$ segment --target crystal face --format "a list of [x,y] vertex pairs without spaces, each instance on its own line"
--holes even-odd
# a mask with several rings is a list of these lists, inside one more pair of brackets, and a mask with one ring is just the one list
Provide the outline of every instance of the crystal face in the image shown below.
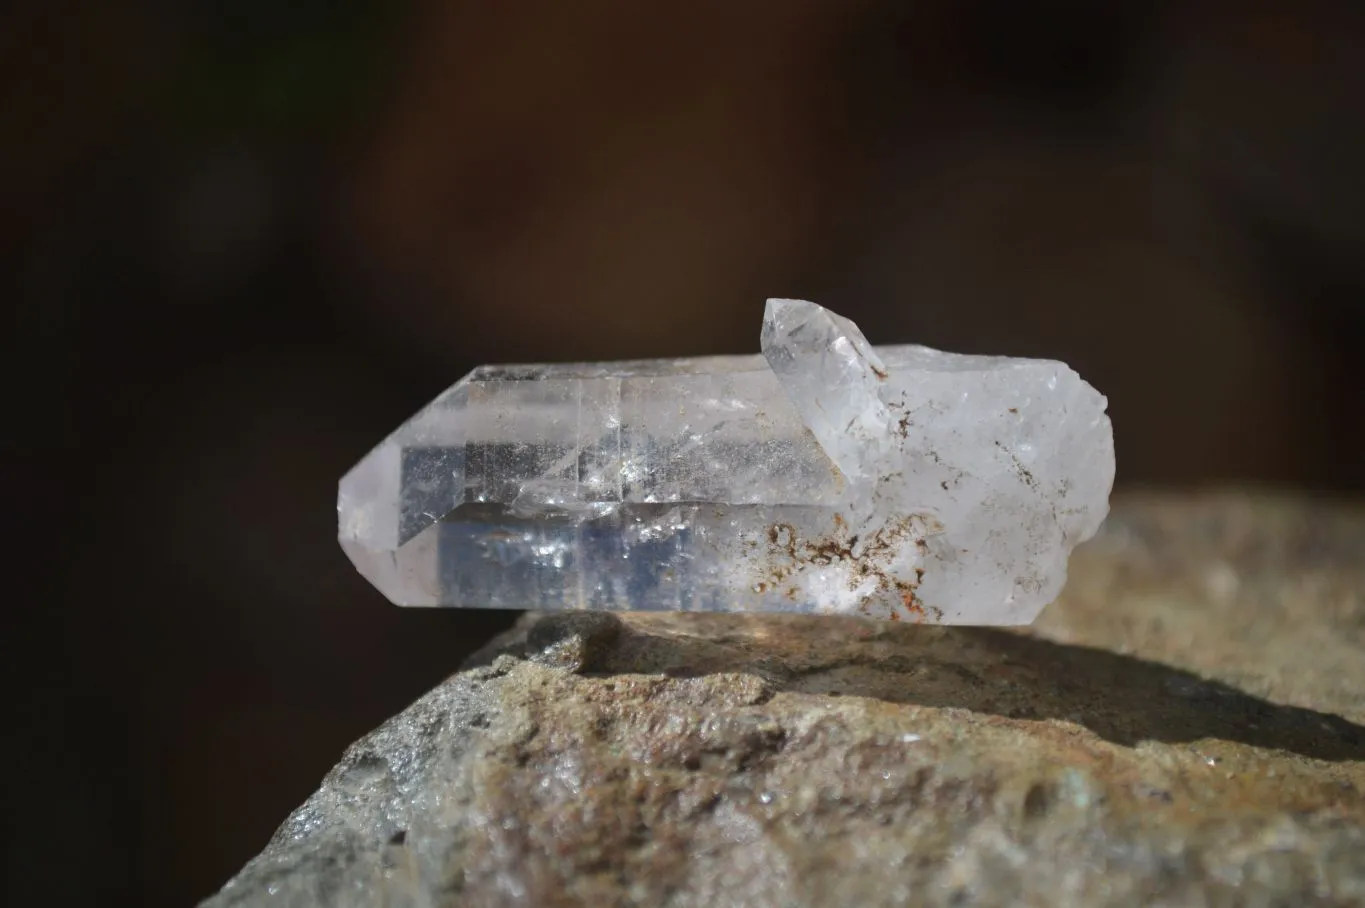
[[761,334],[762,355],[610,363],[479,367],[397,429],[341,480],[338,501],[340,543],[359,571],[392,601],[401,605],[624,610],[766,610],[858,614],[936,623],[1017,625],[1029,623],[1061,590],[1071,549],[1094,534],[1107,513],[1114,472],[1114,445],[1104,397],[1062,362],[946,353],[915,345],[871,347],[853,323],[809,301],[769,300]]

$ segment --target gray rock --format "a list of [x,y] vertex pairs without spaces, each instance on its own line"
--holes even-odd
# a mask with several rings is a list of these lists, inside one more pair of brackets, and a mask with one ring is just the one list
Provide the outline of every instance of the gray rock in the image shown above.
[[1100,538],[1078,551],[1068,592],[1027,632],[776,615],[654,614],[529,616],[459,673],[348,751],[314,796],[288,819],[267,847],[206,906],[568,906],[1217,905],[1365,905],[1365,514],[1306,503],[1221,496],[1122,502]]

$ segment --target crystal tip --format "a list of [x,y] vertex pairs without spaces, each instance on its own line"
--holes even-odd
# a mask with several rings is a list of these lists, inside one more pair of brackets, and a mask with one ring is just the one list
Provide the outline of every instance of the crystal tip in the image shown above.
[[778,320],[802,319],[807,318],[816,313],[825,311],[823,307],[813,302],[804,300],[784,298],[770,298],[766,301],[764,322],[772,322]]

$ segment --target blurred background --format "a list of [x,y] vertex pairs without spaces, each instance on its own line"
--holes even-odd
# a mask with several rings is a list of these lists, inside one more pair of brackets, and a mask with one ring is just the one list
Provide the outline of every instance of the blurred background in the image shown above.
[[430,688],[514,615],[473,611],[401,611],[386,604],[351,568],[335,543],[335,480],[388,431],[476,363],[753,352],[766,296],[812,297],[856,319],[872,340],[1065,359],[1111,398],[1123,488],[1260,484],[1355,496],[1365,464],[1365,8],[1332,2],[905,0],[637,3],[180,0],[176,3],[55,0],[0,11],[0,279],[11,310],[4,361],[11,615],[52,646],[31,647],[6,634],[14,735],[7,741],[8,903],[184,905],[211,893],[257,851],[351,742]]

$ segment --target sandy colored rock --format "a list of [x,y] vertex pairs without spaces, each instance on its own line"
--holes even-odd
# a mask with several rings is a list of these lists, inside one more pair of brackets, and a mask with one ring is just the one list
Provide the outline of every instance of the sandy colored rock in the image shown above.
[[529,616],[462,671],[349,750],[316,794],[285,822],[267,849],[207,905],[577,906],[1208,905],[1365,905],[1365,513],[1355,508],[1227,495],[1122,501],[1098,539],[1077,551],[1068,590],[1028,632],[778,615],[658,614]]

